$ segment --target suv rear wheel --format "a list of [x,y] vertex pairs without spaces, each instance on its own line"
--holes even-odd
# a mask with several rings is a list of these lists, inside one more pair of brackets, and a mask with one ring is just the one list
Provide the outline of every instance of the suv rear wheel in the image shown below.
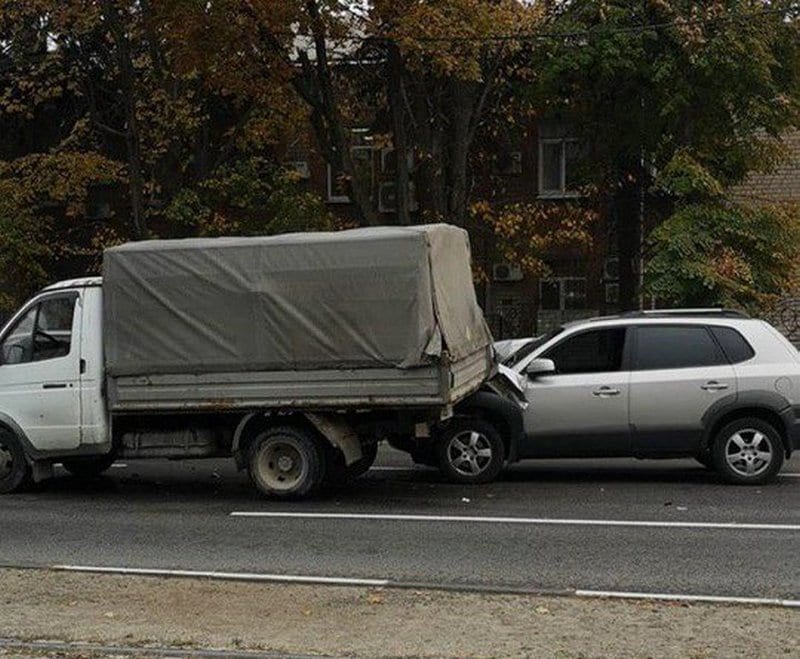
[[779,434],[772,425],[758,418],[744,418],[733,421],[721,429],[714,440],[713,457],[716,470],[730,483],[754,485],[762,484],[773,479],[780,469],[784,460],[784,448]]

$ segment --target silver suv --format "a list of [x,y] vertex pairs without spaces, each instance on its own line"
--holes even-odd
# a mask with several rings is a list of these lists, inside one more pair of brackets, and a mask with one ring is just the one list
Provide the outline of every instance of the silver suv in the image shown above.
[[760,484],[773,478],[794,449],[800,447],[800,354],[784,336],[766,322],[726,309],[671,312],[645,312],[570,323],[543,337],[498,345],[507,351],[503,364],[519,374],[528,404],[523,413],[524,432],[517,447],[517,459],[544,458],[603,457],[673,458],[692,456],[734,484]]

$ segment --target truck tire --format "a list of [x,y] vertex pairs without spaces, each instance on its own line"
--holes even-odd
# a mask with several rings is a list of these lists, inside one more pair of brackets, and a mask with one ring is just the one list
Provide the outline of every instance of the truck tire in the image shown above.
[[116,457],[113,452],[107,455],[64,459],[62,463],[65,469],[74,476],[79,478],[90,479],[100,475],[109,469],[115,460]]
[[248,446],[247,455],[248,472],[253,483],[262,494],[274,498],[297,498],[308,496],[322,483],[324,476],[324,453],[312,433],[304,428],[292,426],[280,426],[268,429],[256,436]]
[[446,425],[438,435],[437,442],[438,465],[441,472],[451,482],[470,484],[485,483],[494,480],[502,470],[505,460],[505,449],[501,436],[493,425],[481,419],[475,418],[455,418]]
[[714,439],[713,456],[716,470],[728,483],[743,485],[759,485],[773,480],[784,462],[785,451],[781,437],[772,425],[758,418],[741,418],[733,421],[722,428]]
[[12,493],[21,489],[30,480],[30,468],[22,445],[18,438],[8,430],[0,429],[0,494]]

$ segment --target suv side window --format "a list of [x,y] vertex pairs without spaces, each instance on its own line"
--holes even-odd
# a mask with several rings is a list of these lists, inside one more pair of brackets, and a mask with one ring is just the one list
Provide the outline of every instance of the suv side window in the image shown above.
[[70,353],[72,328],[76,296],[72,295],[48,297],[29,309],[9,331],[0,346],[0,352],[3,364],[20,364],[57,358],[66,356]]
[[636,353],[634,363],[634,370],[652,370],[700,367],[727,364],[727,360],[707,329],[703,326],[679,325],[681,326],[639,326],[636,330]]
[[556,374],[576,374],[614,372],[621,370],[626,331],[624,327],[616,327],[589,331],[567,338],[549,350],[541,357],[553,360],[556,366]]
[[736,364],[747,361],[755,356],[755,351],[743,336],[736,330],[729,327],[715,326],[709,328],[714,336],[722,347],[730,362]]

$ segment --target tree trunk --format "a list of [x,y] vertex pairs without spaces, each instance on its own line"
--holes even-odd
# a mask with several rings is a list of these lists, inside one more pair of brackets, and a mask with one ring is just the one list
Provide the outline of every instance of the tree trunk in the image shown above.
[[396,44],[392,43],[388,49],[387,75],[388,81],[388,96],[391,113],[393,132],[393,144],[396,162],[395,181],[396,213],[397,223],[401,225],[411,225],[410,208],[410,175],[408,159],[409,150],[406,112],[403,94],[403,78],[404,68],[400,51]]
[[619,302],[621,310],[626,311],[639,309],[639,271],[641,254],[640,245],[640,177],[638,172],[625,177],[614,199],[614,213],[616,221],[616,229],[617,247],[619,262]]
[[131,208],[131,226],[132,236],[136,239],[146,238],[147,229],[144,208],[144,185],[142,173],[142,165],[140,135],[136,110],[136,77],[129,40],[114,3],[106,0],[103,5],[103,15],[116,44],[115,54],[119,66],[121,85],[124,94],[125,134],[129,175],[129,192]]

